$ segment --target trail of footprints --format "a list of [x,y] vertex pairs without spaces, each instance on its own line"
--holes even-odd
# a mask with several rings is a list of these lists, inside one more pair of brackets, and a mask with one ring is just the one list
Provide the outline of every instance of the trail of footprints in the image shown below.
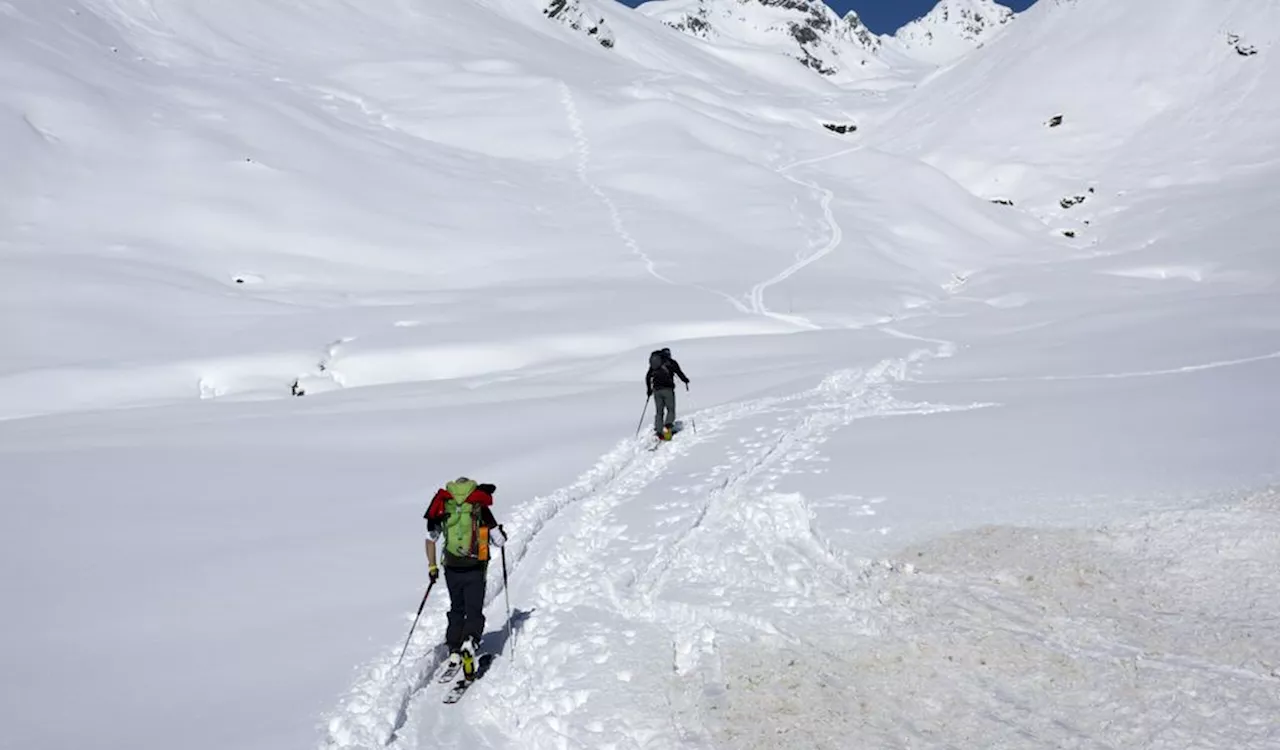
[[[886,414],[921,414],[967,407],[902,403],[890,391],[905,372],[904,362],[885,362],[869,370],[836,374],[816,388],[791,397],[762,400],[699,415],[699,434],[684,433],[627,475],[581,502],[579,519],[541,573],[536,593],[538,616],[530,621],[527,655],[512,667],[516,677],[494,691],[506,710],[501,729],[530,747],[557,747],[564,731],[591,731],[589,716],[610,713],[619,717],[611,731],[625,738],[617,747],[651,746],[659,738],[676,743],[698,734],[697,721],[672,722],[672,710],[688,720],[718,690],[718,640],[726,638],[781,634],[780,625],[797,619],[777,616],[778,609],[794,613],[812,605],[817,594],[851,596],[860,574],[840,561],[811,530],[803,498],[775,494],[779,482],[804,464],[821,462],[817,451],[831,431],[860,418]],[[723,452],[723,459],[691,483],[655,487],[672,465],[697,447],[700,455],[713,445]],[[744,423],[756,422],[747,438],[728,438],[730,425],[739,433]],[[665,654],[671,667],[654,671],[651,662]],[[611,684],[600,684],[602,672],[616,675]]]

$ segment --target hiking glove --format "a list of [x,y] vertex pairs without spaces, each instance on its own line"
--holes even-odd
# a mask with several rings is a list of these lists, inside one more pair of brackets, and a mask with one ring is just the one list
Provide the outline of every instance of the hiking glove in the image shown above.
[[429,581],[432,585],[437,582],[439,575],[438,567],[434,564],[429,567]]
[[497,547],[503,547],[507,539],[507,535],[502,525],[499,525],[494,527],[499,534],[490,533],[489,538],[490,544]]

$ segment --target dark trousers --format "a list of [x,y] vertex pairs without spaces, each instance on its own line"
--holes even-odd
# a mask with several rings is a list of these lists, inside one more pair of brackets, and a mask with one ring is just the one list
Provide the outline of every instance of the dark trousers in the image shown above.
[[655,389],[653,393],[655,408],[655,432],[662,432],[664,426],[673,425],[676,419],[676,397],[674,388],[668,389]]
[[473,637],[478,645],[484,631],[485,619],[483,612],[486,588],[486,565],[467,568],[445,568],[444,575],[450,598],[451,605],[447,617],[446,644],[450,651],[457,651],[466,638]]

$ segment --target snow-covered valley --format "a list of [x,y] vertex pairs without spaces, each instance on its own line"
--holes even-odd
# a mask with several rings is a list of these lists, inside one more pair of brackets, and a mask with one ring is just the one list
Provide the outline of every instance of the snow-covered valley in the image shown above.
[[[0,466],[4,498],[0,734],[14,748],[826,748],[1275,747],[1280,745],[1280,440],[1280,304],[1274,199],[1280,184],[1280,4],[1272,0],[1044,0],[1013,18],[986,0],[950,0],[896,37],[879,37],[807,0],[677,0],[630,9],[604,0],[254,0],[230,6],[198,0],[0,0]],[[433,590],[402,663],[396,661],[426,583],[422,514],[436,487],[461,474],[496,483],[510,579],[490,570],[485,645],[497,659],[457,706],[440,704],[445,591]],[[685,429],[668,445],[637,436],[648,352],[669,345],[693,382],[676,394]]]

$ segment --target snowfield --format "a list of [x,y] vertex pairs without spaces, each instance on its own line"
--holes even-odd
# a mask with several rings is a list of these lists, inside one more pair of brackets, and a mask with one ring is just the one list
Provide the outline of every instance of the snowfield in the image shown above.
[[[0,0],[0,487],[2,737],[15,748],[601,748],[1280,748],[1280,302],[1275,199],[1280,183],[1280,5],[1269,0],[1044,0],[1012,19],[987,0],[950,0],[896,37],[871,37],[808,0],[654,2],[635,11],[605,0],[384,0],[251,0],[231,5],[190,0]],[[497,657],[458,705],[442,705],[444,587],[433,590],[401,664],[396,661],[426,584],[422,514],[434,488],[461,474],[497,484],[495,511],[513,538],[489,578],[485,648]],[[684,429],[667,445],[636,434],[648,351],[667,345],[693,381],[677,398]],[[701,12],[716,33],[674,24]]]

